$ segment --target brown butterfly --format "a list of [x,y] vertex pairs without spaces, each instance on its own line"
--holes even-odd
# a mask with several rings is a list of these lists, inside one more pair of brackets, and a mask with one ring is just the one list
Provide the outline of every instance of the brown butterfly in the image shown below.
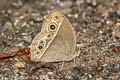
[[75,54],[76,44],[76,39],[75,32],[71,24],[65,16],[58,10],[54,10],[50,12],[49,15],[48,15],[43,23],[42,27],[41,32],[36,35],[32,42],[30,46],[31,60],[34,61],[51,62],[65,61],[69,61],[76,57],[77,56],[79,56]]

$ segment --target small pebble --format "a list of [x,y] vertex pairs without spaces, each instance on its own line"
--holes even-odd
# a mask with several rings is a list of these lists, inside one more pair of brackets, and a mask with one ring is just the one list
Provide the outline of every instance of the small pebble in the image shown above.
[[14,66],[19,67],[25,67],[25,64],[22,62],[18,62],[14,64],[16,65]]

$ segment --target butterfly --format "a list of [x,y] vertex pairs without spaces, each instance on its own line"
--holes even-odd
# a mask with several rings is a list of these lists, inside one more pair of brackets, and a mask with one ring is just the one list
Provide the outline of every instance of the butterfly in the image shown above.
[[50,12],[44,21],[42,25],[42,27],[41,32],[36,35],[30,45],[30,50],[31,60],[33,61],[50,62],[68,61],[69,61],[76,57],[75,53],[76,47],[76,37],[75,32],[71,24],[68,20],[64,15],[63,13],[58,10],[54,10]]

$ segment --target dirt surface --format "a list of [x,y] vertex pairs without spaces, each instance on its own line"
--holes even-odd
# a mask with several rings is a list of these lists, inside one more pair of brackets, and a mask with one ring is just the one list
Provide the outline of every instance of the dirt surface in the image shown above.
[[0,80],[120,80],[120,0],[8,0],[6,6],[5,4],[4,8],[0,9],[0,53],[16,54],[17,51],[22,48],[28,47],[35,36],[40,32],[43,21],[49,12],[54,9],[57,9],[64,13],[67,18],[69,19],[72,24],[74,29],[75,29],[77,39],[76,44],[77,42],[77,47],[81,48],[75,52],[80,52],[80,55],[74,60],[68,62],[50,63],[40,63],[31,64],[30,62],[26,62],[20,58],[11,58],[7,61],[0,61]]

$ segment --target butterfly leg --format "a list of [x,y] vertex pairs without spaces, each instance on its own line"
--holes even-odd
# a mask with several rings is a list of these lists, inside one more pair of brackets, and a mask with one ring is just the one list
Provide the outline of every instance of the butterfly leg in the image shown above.
[[61,69],[60,69],[61,71],[64,67],[64,63],[66,62],[62,61]]
[[74,56],[74,65],[76,65],[76,58]]

